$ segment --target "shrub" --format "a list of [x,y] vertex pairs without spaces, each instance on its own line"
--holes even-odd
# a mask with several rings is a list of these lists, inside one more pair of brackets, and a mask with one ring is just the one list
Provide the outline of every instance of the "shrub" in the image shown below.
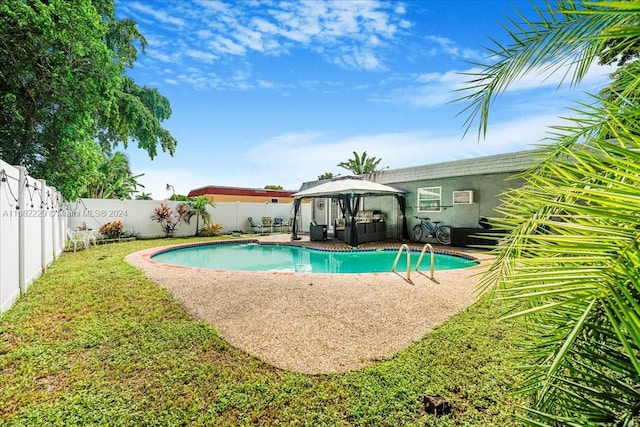
[[107,236],[109,238],[117,238],[121,236],[124,230],[123,223],[120,221],[112,221],[101,226],[99,229],[100,234]]
[[160,207],[154,209],[154,213],[151,217],[151,219],[157,222],[161,225],[166,237],[172,237],[177,229],[180,221],[184,218],[186,211],[185,206],[181,204],[176,207],[177,212],[174,214],[170,207],[162,203]]
[[213,223],[208,223],[199,229],[197,235],[200,236],[205,237],[209,237],[218,236],[222,234],[221,230],[223,229],[222,225]]

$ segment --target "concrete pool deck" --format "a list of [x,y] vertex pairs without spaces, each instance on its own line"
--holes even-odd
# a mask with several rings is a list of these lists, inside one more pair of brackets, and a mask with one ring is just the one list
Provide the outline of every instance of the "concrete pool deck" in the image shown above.
[[[434,249],[471,255],[482,262],[478,267],[457,270],[435,271],[435,281],[420,273],[411,272],[411,284],[406,279],[406,272],[344,275],[332,274],[246,272],[185,267],[160,263],[150,257],[162,248],[154,248],[127,255],[126,261],[142,270],[148,278],[169,290],[191,315],[214,325],[227,342],[278,368],[309,374],[340,372],[362,368],[376,361],[384,360],[428,334],[432,329],[474,302],[476,298],[475,287],[479,279],[478,274],[486,268],[490,256],[484,253],[434,245]],[[310,242],[304,237],[297,244],[313,247],[334,248],[341,247],[339,242]],[[255,237],[262,241],[292,243],[288,234]],[[401,242],[381,242],[361,247],[400,247]],[[424,259],[422,270],[428,275],[428,258]],[[412,249],[421,249],[422,245],[411,245]]]

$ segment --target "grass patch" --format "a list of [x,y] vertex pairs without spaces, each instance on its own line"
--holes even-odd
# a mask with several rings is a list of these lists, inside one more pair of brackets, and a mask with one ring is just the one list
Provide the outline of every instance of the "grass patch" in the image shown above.
[[[128,253],[186,239],[165,239],[104,245],[75,253],[66,253],[42,275],[0,320],[0,425],[22,426],[37,425],[255,425],[494,426],[515,425],[511,415],[518,398],[508,394],[513,382],[511,361],[513,331],[507,323],[499,323],[486,302],[477,303],[394,357],[359,371],[342,374],[310,376],[281,371],[223,342],[214,326],[192,319],[166,291],[145,278],[140,271],[122,261]],[[453,413],[439,418],[425,412],[420,399],[426,394],[446,396],[453,404]]]

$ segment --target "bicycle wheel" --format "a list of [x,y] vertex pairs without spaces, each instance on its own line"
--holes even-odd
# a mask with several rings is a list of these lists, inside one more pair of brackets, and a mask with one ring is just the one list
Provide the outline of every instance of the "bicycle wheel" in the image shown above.
[[416,242],[420,242],[423,236],[423,231],[422,226],[419,224],[413,227],[411,234],[412,241]]
[[444,245],[449,245],[451,242],[451,235],[450,228],[447,226],[438,226],[436,229],[435,234],[436,240],[440,243]]

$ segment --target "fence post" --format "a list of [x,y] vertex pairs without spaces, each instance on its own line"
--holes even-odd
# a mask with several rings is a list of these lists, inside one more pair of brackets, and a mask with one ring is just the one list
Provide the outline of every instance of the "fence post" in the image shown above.
[[[46,180],[40,178],[39,181],[41,186],[40,191],[40,207],[41,229],[41,272],[44,273],[46,269],[47,265],[46,254],[46,242],[48,236],[53,240],[53,235],[47,236],[46,229],[47,231],[46,222],[49,219],[45,211],[44,201],[46,200]],[[52,232],[54,227],[51,227]]]
[[25,192],[26,168],[21,166],[15,166],[19,170],[18,191],[18,282],[21,295],[26,293],[26,280],[25,261],[26,253],[25,230],[25,216],[24,212],[25,200]]
[[55,253],[60,255],[64,250],[66,243],[67,234],[66,233],[69,223],[68,211],[65,209],[64,200],[61,192],[56,190],[56,195],[55,204],[58,221],[58,238],[57,245]]
[[236,221],[235,230],[237,231],[241,231],[240,225],[239,212],[239,206],[240,202],[238,201],[236,201],[235,208],[235,215]]

